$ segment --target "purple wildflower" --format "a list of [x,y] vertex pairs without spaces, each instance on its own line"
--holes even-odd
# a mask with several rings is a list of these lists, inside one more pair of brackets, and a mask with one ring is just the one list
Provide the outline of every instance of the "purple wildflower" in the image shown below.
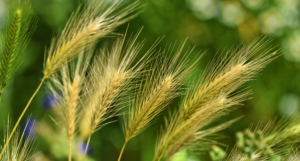
[[25,122],[24,125],[24,136],[25,138],[30,140],[34,140],[36,131],[37,120],[31,117],[28,117]]
[[[86,145],[87,147],[87,142],[83,142],[79,144],[79,150],[83,155],[85,153]],[[90,144],[87,150],[87,153],[88,155],[91,154],[92,150],[90,146]]]
[[45,94],[47,95],[45,96],[43,102],[43,106],[46,107],[44,108],[48,110],[51,109],[56,106],[57,101],[55,95],[56,94],[51,93],[47,93],[49,94]]

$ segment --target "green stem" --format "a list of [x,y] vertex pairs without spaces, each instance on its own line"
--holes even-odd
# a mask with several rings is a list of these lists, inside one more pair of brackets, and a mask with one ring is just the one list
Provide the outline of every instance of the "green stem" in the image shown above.
[[[168,146],[170,142],[170,139],[169,140],[163,150],[161,154],[158,159],[158,161],[160,161],[163,156],[164,152],[166,151]],[[173,137],[173,134],[172,134],[170,138],[172,137]],[[156,159],[152,160],[155,161],[155,160]]]
[[121,161],[121,158],[126,145],[128,141],[129,140],[126,140],[123,146],[119,156],[118,161]]
[[24,115],[32,101],[35,96],[38,92],[42,85],[45,80],[45,79],[44,77],[38,87],[34,93],[31,97],[27,104],[22,113],[18,119],[18,120],[13,129],[11,133],[10,134],[9,138],[7,139],[5,144],[1,152],[0,157],[1,158],[4,153],[4,152],[10,141],[15,131]]

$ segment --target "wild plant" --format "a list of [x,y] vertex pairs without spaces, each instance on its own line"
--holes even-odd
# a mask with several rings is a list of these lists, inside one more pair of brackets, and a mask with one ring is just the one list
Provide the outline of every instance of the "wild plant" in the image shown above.
[[274,121],[269,121],[263,128],[261,125],[257,127],[252,132],[250,129],[246,129],[244,132],[240,132],[236,133],[237,144],[231,151],[229,155],[226,160],[263,160],[277,161],[286,160],[288,161],[297,160],[299,157],[297,153],[298,151],[297,144],[299,141],[297,137],[299,135],[298,131],[299,127],[299,113],[297,113],[292,116],[288,118],[280,120],[276,122]]
[[[137,92],[137,95],[129,110],[129,112],[125,122],[125,142],[122,149],[119,158],[120,161],[124,149],[128,141],[142,132],[153,122],[154,118],[165,109],[169,102],[174,98],[179,95],[178,89],[184,82],[187,78],[187,75],[194,66],[201,56],[194,62],[193,61],[189,67],[187,67],[187,56],[180,61],[178,60],[183,51],[184,42],[178,49],[175,53],[174,59],[168,60],[157,60],[155,64],[153,65],[152,70],[148,76],[144,86]],[[162,54],[166,56],[168,51],[163,51]],[[188,50],[184,55],[188,55]]]
[[[80,51],[90,46],[98,40],[113,31],[117,26],[126,22],[135,16],[134,12],[138,5],[138,1],[125,7],[121,7],[120,1],[115,1],[113,5],[109,6],[105,1],[99,2],[95,0],[91,0],[87,6],[83,7],[79,7],[77,11],[71,16],[59,38],[53,38],[50,48],[46,54],[45,59],[44,69],[43,71],[44,75],[39,86],[30,99],[25,107],[5,145],[0,155],[1,157],[19,123],[24,115],[32,100],[39,90],[44,81],[57,71],[67,62],[68,62],[77,56]],[[20,25],[22,25],[18,17],[22,13],[20,8],[10,10],[14,16],[10,16],[9,19],[16,19],[14,20],[8,20],[16,23],[10,27],[13,31],[8,39],[10,39],[12,43],[8,43],[7,56],[9,68],[11,71],[11,62],[15,62],[15,54],[11,56],[10,52],[11,52],[10,48],[15,49],[18,42],[24,37],[22,34],[17,42],[18,37],[15,37],[15,33],[19,34],[19,29],[27,29],[25,23],[25,28]],[[2,73],[6,70],[5,64],[4,62]],[[3,80],[7,81],[6,76],[2,74]],[[25,5],[26,11],[30,7]],[[28,41],[28,37],[26,37],[25,42]],[[26,31],[22,31],[25,35]],[[5,81],[2,85],[6,85]],[[28,15],[24,19],[28,18]]]
[[[125,38],[119,38],[115,43],[111,50],[105,49],[95,58],[91,68],[90,79],[86,87],[87,93],[86,97],[84,101],[85,109],[90,128],[88,142],[88,146],[91,137],[94,132],[104,126],[103,122],[108,119],[116,115],[120,108],[124,102],[119,100],[130,88],[133,84],[134,80],[142,71],[143,67],[146,63],[148,55],[153,52],[153,48],[150,48],[143,58],[134,65],[130,66],[136,56],[139,52],[141,48],[142,44],[135,44],[138,34],[131,39],[130,39],[128,44],[124,44],[125,42]],[[85,157],[87,148],[86,148],[84,156]]]
[[[238,90],[242,84],[251,79],[267,64],[273,59],[274,59],[273,54],[269,54],[270,49],[266,49],[263,53],[249,61],[248,60],[253,56],[264,46],[264,43],[254,41],[245,46],[242,46],[241,49],[226,53],[220,58],[218,58],[212,62],[202,77],[197,86],[194,90],[188,93],[179,110],[166,122],[166,128],[160,137],[157,143],[154,160],[161,160],[164,154],[166,154],[167,158],[171,158],[174,154],[183,149],[190,148],[191,144],[205,136],[205,134],[209,135],[209,132],[204,133],[200,130],[219,117],[225,115],[237,106],[249,96],[249,91]],[[213,132],[217,132],[229,125],[225,125],[215,129]]]
[[[205,139],[230,126],[241,118],[236,118],[221,124],[206,128],[216,120],[242,105],[243,101],[249,99],[250,90],[241,88],[246,82],[253,79],[264,67],[278,56],[273,48],[264,48],[271,42],[262,38],[246,43],[213,59],[194,86],[188,86],[187,91],[182,89],[186,83],[189,75],[193,71],[203,54],[199,54],[195,60],[188,60],[192,49],[184,50],[185,41],[179,45],[175,44],[165,49],[156,50],[159,39],[144,54],[140,59],[136,60],[145,42],[137,43],[139,32],[127,40],[127,32],[123,35],[113,34],[118,37],[111,47],[96,49],[96,44],[98,40],[112,33],[116,27],[135,17],[140,6],[138,1],[126,6],[122,1],[115,0],[111,3],[104,1],[90,0],[87,6],[81,5],[71,16],[65,27],[57,38],[53,38],[49,49],[45,54],[43,74],[40,84],[28,102],[12,131],[8,132],[0,156],[0,160],[31,160],[28,151],[29,141],[22,142],[19,138],[14,138],[18,133],[16,129],[33,99],[45,81],[49,79],[48,87],[56,101],[56,115],[54,120],[65,134],[68,145],[68,160],[71,161],[75,156],[72,150],[74,139],[82,126],[86,126],[87,144],[81,160],[85,160],[90,140],[94,133],[109,123],[109,119],[120,114],[121,109],[126,106],[130,108],[124,115],[124,130],[125,140],[118,159],[120,161],[127,143],[132,139],[147,129],[166,108],[174,98],[184,95],[184,99],[178,109],[165,118],[165,125],[161,129],[155,149],[153,160],[172,160],[174,155],[184,150],[196,149],[201,141],[211,146],[210,155],[213,160],[279,160],[283,158],[291,158],[292,152],[282,155],[272,148],[287,139],[299,135],[299,117],[295,117],[288,121],[277,126],[273,131],[263,130],[248,131],[237,133],[237,144],[226,158],[226,151],[215,145],[216,141]],[[3,48],[1,59],[1,94],[16,71],[15,64],[18,64],[35,26],[35,20],[28,1],[14,1],[11,6],[4,37],[0,38]],[[134,94],[134,98],[127,98]],[[293,139],[292,143],[298,141]]]
[[52,76],[51,80],[52,84],[48,85],[51,91],[57,101],[57,108],[59,108],[58,112],[59,122],[64,125],[63,129],[64,128],[67,134],[68,141],[69,145],[69,157],[71,160],[71,154],[72,140],[76,131],[76,128],[79,117],[79,111],[82,106],[81,100],[84,82],[86,81],[85,78],[86,71],[88,67],[88,63],[84,63],[90,61],[92,54],[92,48],[86,52],[88,53],[80,52],[76,65],[74,61],[72,62],[70,68],[67,63],[63,66],[59,72],[60,76],[56,73]]
[[[35,154],[34,152],[34,148],[32,146],[32,142],[35,138],[35,134],[36,124],[34,121],[30,126],[30,129],[26,130],[27,127],[29,122],[27,120],[24,131],[21,133],[19,128],[18,127],[14,134],[12,139],[5,150],[3,155],[0,159],[2,161],[33,161],[33,158]],[[7,142],[10,135],[10,121],[7,122],[7,126],[4,142]]]
[[37,19],[32,10],[29,1],[23,1],[25,2],[17,1],[12,1],[10,7],[9,12],[7,16],[5,28],[0,37],[1,53],[0,62],[1,60],[0,68],[1,72],[0,73],[0,101],[1,97],[3,91],[13,78],[19,66],[23,59],[25,53],[25,49],[28,44],[33,33],[36,27]]

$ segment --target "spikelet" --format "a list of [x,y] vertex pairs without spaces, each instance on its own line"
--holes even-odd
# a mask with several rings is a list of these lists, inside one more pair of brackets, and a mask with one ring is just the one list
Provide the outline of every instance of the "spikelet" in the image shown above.
[[[145,130],[151,123],[157,115],[159,115],[172,100],[174,98],[179,95],[179,88],[187,78],[188,72],[193,68],[195,64],[201,57],[201,56],[193,63],[188,67],[186,67],[188,61],[187,56],[192,50],[186,52],[184,57],[180,62],[179,59],[180,56],[183,52],[184,42],[177,50],[174,58],[169,61],[160,58],[161,60],[156,62],[153,68],[154,68],[147,77],[148,77],[144,86],[141,86],[132,106],[130,107],[128,116],[125,122],[125,142],[123,146],[122,150],[119,156],[119,161],[121,160],[122,154],[126,145],[129,140]],[[164,55],[168,55],[168,52],[173,52],[174,47],[170,51],[166,50],[161,53]]]
[[77,61],[75,66],[75,60],[70,65],[66,64],[62,67],[59,73],[52,75],[51,80],[52,84],[49,84],[49,88],[57,101],[57,107],[56,109],[59,115],[59,119],[62,124],[64,124],[64,128],[66,131],[69,144],[71,144],[76,128],[79,113],[78,113],[81,106],[81,96],[85,92],[83,86],[85,79],[86,72],[88,68],[90,60],[94,50],[91,48],[85,52],[83,51],[80,53]]
[[115,0],[111,5],[108,1],[103,1],[91,0],[86,7],[79,7],[77,11],[74,13],[72,15],[61,34],[58,38],[54,38],[52,42],[45,61],[44,68],[44,79],[48,78],[50,75],[54,73],[66,62],[77,56],[80,51],[95,43],[98,39],[103,37],[110,33],[118,26],[126,22],[135,16],[136,14],[132,13],[139,7],[139,2],[137,1],[125,7],[122,5],[120,0]]
[[[33,161],[34,153],[34,149],[32,149],[32,142],[34,139],[36,124],[34,123],[29,134],[25,140],[24,139],[24,132],[23,132],[20,137],[20,131],[18,128],[17,130],[14,134],[13,138],[10,142],[5,150],[3,155],[0,159],[0,161]],[[5,142],[7,141],[7,137],[10,135],[10,124],[8,120],[7,130],[5,136],[6,139],[4,140]]]
[[[163,111],[168,104],[172,101],[172,99],[179,95],[178,90],[187,78],[188,72],[193,68],[195,64],[201,57],[201,56],[187,68],[187,57],[183,58],[181,62],[178,61],[179,57],[183,52],[183,48],[185,43],[183,43],[178,49],[175,54],[175,57],[169,61],[162,59],[161,62],[157,61],[153,68],[152,74],[149,75],[145,84],[140,90],[137,94],[136,98],[130,110],[128,115],[128,119],[125,123],[125,128],[126,142],[130,139],[134,137],[146,129],[156,116]],[[164,55],[168,55],[167,50],[162,53]],[[192,51],[188,51],[184,54],[188,55]]]
[[244,91],[236,92],[245,82],[251,79],[267,64],[275,58],[273,54],[265,55],[269,53],[270,49],[264,50],[262,54],[248,62],[248,60],[264,47],[268,42],[264,43],[261,40],[252,42],[247,45],[243,46],[238,50],[233,51],[232,55],[228,52],[220,58],[214,60],[210,65],[202,77],[202,79],[194,90],[188,94],[179,110],[175,116],[176,118],[171,119],[171,122],[167,124],[166,130],[161,135],[157,144],[154,160],[160,160],[166,151],[167,152],[175,146],[180,139],[187,138],[198,131],[201,131],[203,127],[207,125],[219,117],[224,115],[239,105],[248,97],[249,93],[248,91]]
[[128,44],[124,44],[126,38],[119,38],[113,45],[111,50],[106,49],[102,51],[101,55],[96,57],[91,70],[90,77],[89,75],[90,80],[87,87],[86,87],[89,92],[85,104],[85,108],[88,115],[87,119],[90,119],[91,133],[100,128],[102,123],[107,119],[115,115],[116,113],[122,106],[126,101],[120,103],[119,99],[131,88],[134,83],[133,78],[135,78],[141,73],[144,66],[150,60],[145,59],[153,52],[155,44],[145,54],[136,64],[132,66],[132,62],[140,50],[144,43],[138,44],[134,44],[139,34],[139,33],[129,40]]
[[[88,92],[85,100],[86,118],[82,119],[89,119],[90,125],[90,129],[88,141],[87,145],[88,145],[92,134],[103,126],[107,124],[101,124],[106,120],[114,116],[122,107],[122,105],[127,101],[119,101],[122,96],[132,89],[132,85],[136,82],[132,81],[140,74],[142,74],[142,70],[148,62],[148,58],[154,50],[154,48],[157,44],[157,41],[135,65],[131,66],[134,59],[141,49],[144,42],[138,44],[134,44],[139,34],[139,31],[134,37],[129,39],[129,43],[125,45],[125,36],[117,40],[110,51],[107,49],[103,50],[100,56],[97,56],[94,61],[91,70],[90,77],[89,75],[90,80],[87,84],[86,88]],[[85,159],[87,148],[86,148],[83,161]]]
[[206,136],[208,136],[214,133],[224,129],[229,126],[233,123],[238,120],[238,118],[223,124],[207,130],[201,130],[203,128],[217,118],[228,113],[227,108],[238,105],[244,100],[247,94],[238,95],[230,98],[225,98],[229,95],[224,94],[224,96],[219,97],[203,106],[202,110],[196,111],[194,115],[185,122],[181,122],[181,109],[177,112],[175,114],[166,125],[167,129],[162,133],[156,147],[155,152],[155,160],[159,159],[163,154],[165,150],[167,153],[167,157],[170,158],[176,153],[180,150],[188,149],[189,148],[195,146],[194,142]]
[[243,46],[239,49],[233,51],[229,51],[218,58],[212,61],[202,76],[197,86],[189,95],[184,102],[183,108],[185,109],[182,115],[183,120],[188,118],[197,110],[204,104],[212,99],[218,95],[222,91],[224,93],[230,90],[237,89],[246,82],[250,80],[270,62],[276,58],[276,52],[269,54],[270,49],[265,49],[261,55],[259,55],[250,61],[248,60],[252,57],[267,44],[269,43],[269,41],[263,42],[263,40],[256,40]]
[[10,5],[10,9],[7,18],[6,26],[4,32],[4,33],[1,37],[0,51],[1,55],[0,62],[1,62],[0,67],[0,93],[2,93],[5,87],[10,83],[13,78],[15,74],[17,69],[22,61],[23,55],[24,57],[25,50],[34,31],[36,27],[36,18],[31,8],[30,2],[28,0],[21,2],[16,0],[12,0]]

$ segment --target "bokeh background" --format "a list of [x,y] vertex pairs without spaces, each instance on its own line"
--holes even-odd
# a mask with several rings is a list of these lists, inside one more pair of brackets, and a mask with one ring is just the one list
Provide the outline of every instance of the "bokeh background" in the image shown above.
[[[160,37],[164,37],[157,48],[164,48],[172,43],[178,44],[188,37],[186,48],[195,47],[191,55],[191,59],[197,58],[202,52],[207,50],[206,55],[202,58],[197,66],[197,71],[189,78],[190,82],[197,81],[205,67],[214,56],[244,42],[250,41],[258,37],[264,36],[272,40],[268,47],[274,46],[282,55],[270,64],[256,79],[244,85],[251,88],[253,92],[252,99],[245,101],[245,105],[217,121],[223,122],[239,116],[244,116],[240,121],[221,133],[227,137],[219,140],[225,144],[224,149],[230,149],[235,141],[234,133],[249,127],[251,123],[255,125],[261,121],[266,122],[271,119],[288,117],[299,110],[300,92],[300,76],[298,72],[300,68],[300,0],[141,0],[143,5],[141,13],[135,19],[117,28],[116,33],[124,33],[127,29],[129,34],[135,33],[143,27],[139,40],[147,39],[140,56]],[[14,80],[4,91],[0,106],[0,138],[3,138],[8,117],[15,123],[29,99],[37,87],[42,77],[43,62],[45,50],[49,47],[52,36],[57,35],[63,28],[72,12],[77,8],[80,3],[86,3],[86,0],[30,0],[34,11],[39,19],[37,29],[32,38],[23,61]],[[67,160],[67,143],[63,134],[52,121],[53,113],[55,108],[51,94],[47,90],[45,84],[33,100],[20,128],[24,128],[27,117],[36,120],[39,126],[34,145],[36,150],[41,152],[38,156],[43,156],[43,160],[56,161]],[[121,115],[112,119],[117,121],[106,126],[94,134],[91,140],[89,160],[100,160],[105,161],[116,160],[124,142],[122,127],[123,120]],[[164,112],[154,124],[144,132],[130,141],[127,145],[122,160],[127,161],[151,161],[153,157],[156,137],[162,124],[167,112]],[[194,161],[207,160],[207,153],[197,154],[183,151],[182,155],[186,159],[178,158],[176,160],[187,160]],[[0,28],[4,27],[5,15],[8,10],[9,0],[0,0]],[[84,139],[77,137],[75,146],[76,155],[82,155],[85,144]],[[116,36],[109,36],[99,41],[99,46],[113,42]],[[178,107],[181,97],[173,101],[168,109],[172,111]],[[131,0],[124,0],[124,3],[131,3]]]

